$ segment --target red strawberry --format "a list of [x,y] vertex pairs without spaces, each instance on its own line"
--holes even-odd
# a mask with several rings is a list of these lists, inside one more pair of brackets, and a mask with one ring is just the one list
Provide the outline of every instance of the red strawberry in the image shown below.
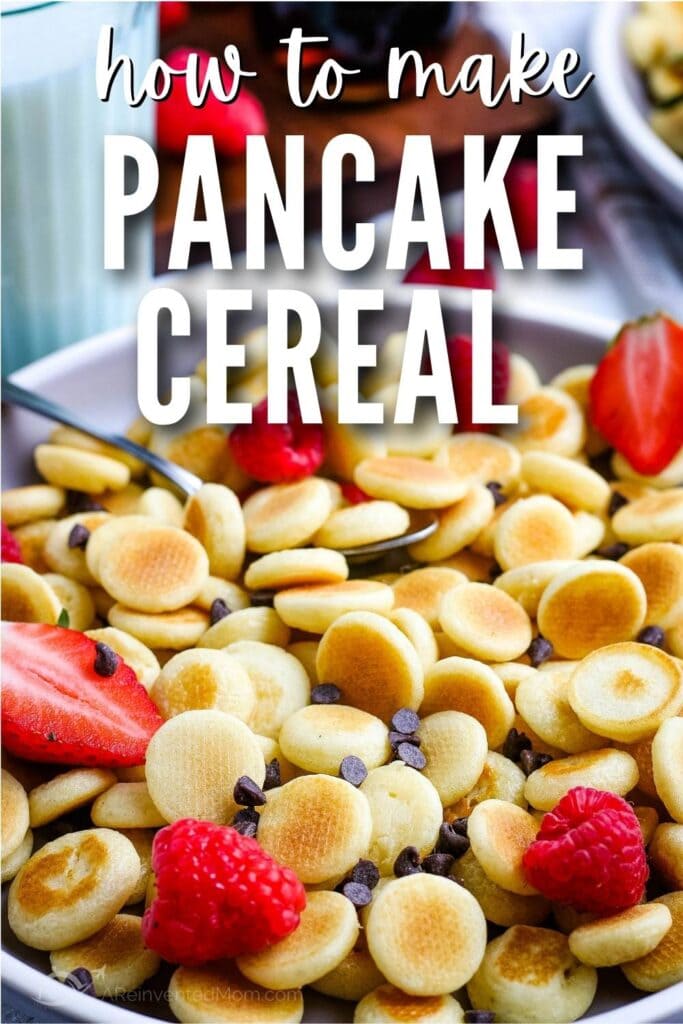
[[592,423],[638,472],[648,475],[657,474],[669,464],[683,445],[683,327],[664,315],[660,314],[624,325],[601,361],[590,385],[590,415]]
[[159,7],[159,20],[160,32],[164,34],[182,26],[188,20],[190,15],[189,4],[184,0],[161,0]]
[[[228,157],[239,156],[245,151],[247,135],[266,134],[267,124],[262,105],[255,95],[242,85],[237,98],[230,103],[223,103],[210,91],[202,108],[192,106],[188,99],[185,78],[174,78],[169,95],[157,104],[157,139],[160,147],[175,153],[184,153],[188,135],[212,135],[217,152]],[[197,53],[200,83],[205,75],[211,55],[205,51],[181,47],[171,51],[164,59],[171,68],[185,70],[190,53]],[[229,88],[231,81],[230,73],[223,67],[222,76],[225,88]]]
[[0,544],[1,558],[1,562],[23,563],[20,546],[15,537],[5,523],[1,522],[1,540]]
[[158,711],[132,670],[109,648],[76,631],[42,624],[2,623],[2,658],[3,680],[2,721],[3,744],[9,752],[23,758],[37,761],[109,767],[143,764],[149,739],[163,722]]
[[464,265],[464,240],[462,235],[456,234],[448,237],[447,242],[450,269],[432,269],[429,260],[429,255],[426,249],[412,268],[407,271],[403,279],[404,283],[440,285],[473,289],[495,289],[495,277],[488,263],[483,270],[465,270]]
[[[473,422],[472,415],[472,342],[470,336],[456,335],[447,340],[448,355],[458,416],[458,423],[454,428],[455,432],[475,431],[488,432],[493,428],[489,425]],[[494,342],[492,348],[493,357],[492,378],[492,397],[494,405],[504,403],[509,381],[509,351],[502,343]]]

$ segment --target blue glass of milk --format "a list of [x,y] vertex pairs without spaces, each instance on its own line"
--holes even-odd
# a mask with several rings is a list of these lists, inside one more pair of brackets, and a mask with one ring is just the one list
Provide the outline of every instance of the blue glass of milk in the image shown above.
[[132,134],[154,142],[154,104],[148,101],[136,108],[129,107],[115,87],[107,104],[96,95],[95,72],[98,35],[103,24],[115,26],[114,53],[127,53],[135,62],[137,82],[157,55],[158,35],[156,2],[46,2],[2,0],[2,352],[4,374],[59,348],[101,331],[134,322],[139,299],[149,285],[153,269],[153,226],[151,214],[136,218],[127,241],[125,271],[103,270],[103,151],[105,134]]

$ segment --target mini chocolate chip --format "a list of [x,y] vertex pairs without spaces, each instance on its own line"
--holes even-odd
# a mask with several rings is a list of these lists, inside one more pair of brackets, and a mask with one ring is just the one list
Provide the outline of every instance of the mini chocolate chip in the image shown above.
[[538,769],[549,763],[553,760],[552,756],[548,754],[539,752],[535,752],[531,750],[523,750],[519,759],[520,766],[524,773],[528,776]]
[[341,692],[336,685],[329,683],[323,683],[314,687],[311,692],[311,702],[314,704],[332,704],[338,702],[341,698]]
[[99,675],[105,677],[110,677],[116,672],[120,659],[118,655],[107,645],[101,642],[96,642],[96,655],[94,663],[94,671]]
[[552,643],[540,634],[533,639],[528,649],[528,653],[531,664],[534,668],[537,668],[552,657],[554,650]]
[[402,877],[420,872],[420,856],[418,850],[413,846],[406,846],[399,854],[394,863],[393,869],[396,877]]
[[608,515],[611,517],[615,515],[617,511],[629,503],[629,500],[621,493],[615,490],[612,494],[608,507]]
[[532,746],[531,741],[524,732],[520,732],[515,728],[511,728],[507,735],[502,748],[502,752],[504,756],[514,762],[518,762],[521,754],[524,750],[530,750]]
[[67,544],[70,549],[74,549],[79,548],[84,550],[90,537],[90,532],[82,523],[77,523],[72,528],[69,534]]
[[429,855],[422,860],[422,868],[426,873],[447,877],[455,863],[455,857],[448,853],[437,852]]
[[486,487],[492,495],[494,500],[494,506],[497,507],[506,502],[507,498],[502,492],[503,488],[502,483],[495,481],[488,481]]
[[407,734],[391,731],[388,736],[391,747],[395,750],[402,743],[409,743],[419,748],[421,742],[420,738],[415,733]]
[[454,831],[459,834],[464,836],[468,836],[468,824],[469,820],[468,817],[460,817],[453,820],[450,824]]
[[244,836],[255,838],[257,834],[258,826],[258,822],[246,821],[242,821],[232,826],[238,833]]
[[380,873],[378,867],[370,860],[361,858],[352,870],[349,877],[350,881],[362,884],[369,889],[373,889],[379,881],[380,877]]
[[362,907],[368,905],[372,899],[372,894],[370,888],[366,885],[359,882],[350,881],[343,884],[341,891],[344,896],[356,907]]
[[339,769],[340,777],[352,785],[358,787],[367,777],[368,771],[363,761],[358,757],[354,755],[349,755],[344,758],[341,763]]
[[260,806],[266,803],[266,796],[262,789],[249,776],[240,776],[235,784],[233,792],[233,798],[236,804],[243,806],[251,807]]
[[617,561],[625,555],[629,549],[628,545],[622,542],[615,542],[615,543],[601,547],[596,550],[596,554],[603,558]]
[[426,764],[426,758],[419,748],[408,742],[403,742],[397,746],[396,753],[398,758],[411,767],[419,771],[425,768]]
[[95,996],[95,991],[92,974],[86,967],[77,967],[64,978],[63,984],[69,987],[77,990],[86,995]]
[[393,730],[404,735],[414,733],[419,727],[420,721],[419,717],[415,712],[408,708],[402,708],[393,715],[390,723]]
[[69,512],[73,514],[100,511],[105,511],[104,506],[95,500],[88,494],[77,491],[69,490],[67,493],[66,505]]
[[663,648],[665,643],[665,635],[663,630],[659,627],[654,625],[644,627],[637,635],[636,642],[660,648]]
[[222,598],[215,598],[211,605],[209,614],[210,618],[210,624],[213,626],[231,613],[230,609],[226,603]]
[[280,764],[278,758],[273,758],[266,766],[265,779],[263,787],[264,791],[281,786],[281,777]]
[[247,822],[258,824],[259,818],[259,814],[254,807],[246,807],[239,810],[234,816],[232,822],[233,827],[237,827],[237,826]]
[[456,830],[452,824],[445,822],[441,825],[439,832],[439,837],[436,849],[439,853],[449,854],[454,858],[458,858],[465,854],[470,847],[469,839],[461,832]]
[[494,1012],[486,1010],[467,1010],[464,1015],[464,1020],[465,1024],[492,1024],[495,1020],[495,1016]]

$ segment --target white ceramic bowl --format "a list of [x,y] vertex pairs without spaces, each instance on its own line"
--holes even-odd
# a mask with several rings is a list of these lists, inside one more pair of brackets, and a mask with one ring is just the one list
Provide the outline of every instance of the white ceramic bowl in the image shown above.
[[[27,367],[14,376],[17,382],[70,406],[103,425],[121,430],[136,414],[136,346],[133,332],[123,329],[80,343]],[[19,943],[8,930],[4,916],[3,980],[6,999],[41,1021],[105,1021],[109,1024],[133,1024],[153,1018],[172,1020],[164,994],[168,972],[156,979],[156,983],[115,1002],[96,1001],[50,978],[48,957]],[[497,307],[494,335],[533,361],[544,380],[568,365],[596,361],[606,340],[614,335],[614,323],[569,312],[550,321],[539,308],[516,311]],[[591,1024],[634,1024],[645,1021],[674,1021],[683,1019],[683,983],[645,998],[626,983],[620,971],[603,972],[599,994],[591,1010]],[[19,409],[5,409],[3,417],[3,487],[29,481],[34,475],[31,456],[34,445],[46,437],[50,424]],[[390,332],[407,326],[407,296],[405,292],[387,299],[384,312],[367,316],[365,338],[379,342]],[[201,338],[171,341],[165,347],[167,370],[178,373],[192,369],[201,355]],[[305,1020],[322,1022],[349,1021],[350,1005],[312,994],[307,1000]],[[469,331],[470,309],[467,294],[454,292],[443,298],[448,332]],[[324,319],[333,324],[335,311],[329,302],[320,304]]]
[[590,65],[596,76],[594,85],[600,104],[613,132],[630,158],[656,192],[671,206],[683,214],[683,160],[651,129],[648,118],[651,107],[641,76],[631,63],[623,43],[623,25],[635,12],[636,4],[619,2],[603,2],[598,5],[590,36]]

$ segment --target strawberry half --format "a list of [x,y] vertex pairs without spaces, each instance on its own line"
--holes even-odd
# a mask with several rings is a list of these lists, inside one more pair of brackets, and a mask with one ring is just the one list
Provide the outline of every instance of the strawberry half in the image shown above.
[[429,255],[426,249],[413,266],[406,273],[403,279],[403,283],[427,284],[476,289],[495,289],[495,277],[488,263],[483,270],[469,270],[464,268],[464,239],[462,235],[457,234],[447,237],[449,269],[432,269],[429,260]]
[[131,668],[108,649],[107,675],[98,673],[94,668],[98,650],[95,641],[76,631],[42,624],[2,623],[2,658],[3,680],[2,721],[3,744],[9,752],[22,758],[45,762],[111,767],[144,764],[148,741],[163,722],[158,711]]
[[669,464],[683,445],[683,327],[664,315],[660,314],[624,325],[601,361],[590,385],[590,417],[593,424],[617,451],[624,455],[636,471],[646,475],[656,475]]

